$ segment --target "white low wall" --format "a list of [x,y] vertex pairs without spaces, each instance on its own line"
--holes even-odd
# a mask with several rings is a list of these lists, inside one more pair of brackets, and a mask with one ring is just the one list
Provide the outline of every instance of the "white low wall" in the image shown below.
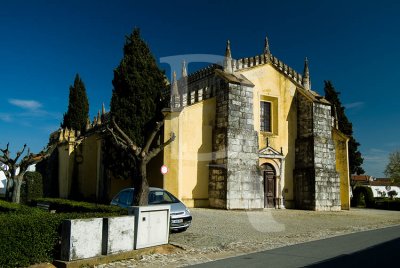
[[158,206],[133,207],[134,215],[105,218],[95,218],[83,219],[65,220],[62,225],[61,258],[62,261],[69,261],[81,259],[91,258],[99,256],[129,251],[136,249],[158,245],[167,244],[169,237],[170,205],[160,205]]
[[116,217],[104,218],[103,223],[103,249],[102,254],[105,255],[134,250],[135,234],[135,216],[122,216],[120,217]]
[[80,259],[90,258],[102,255],[102,236],[103,218],[91,218],[89,219],[84,219],[66,220],[63,222],[62,229],[61,254],[61,260],[68,261]]

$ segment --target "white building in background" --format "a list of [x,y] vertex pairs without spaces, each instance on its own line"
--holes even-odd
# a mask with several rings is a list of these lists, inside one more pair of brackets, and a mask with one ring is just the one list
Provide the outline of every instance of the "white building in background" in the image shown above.
[[[0,171],[0,195],[4,195],[6,191],[7,179],[3,171]],[[32,172],[36,171],[36,164],[32,165],[30,165],[27,170]],[[16,172],[17,174],[19,173],[19,169],[18,168]]]
[[374,198],[375,197],[389,197],[388,192],[393,190],[397,192],[397,196],[394,197],[396,198],[400,198],[400,187],[398,186],[370,186],[372,190]]

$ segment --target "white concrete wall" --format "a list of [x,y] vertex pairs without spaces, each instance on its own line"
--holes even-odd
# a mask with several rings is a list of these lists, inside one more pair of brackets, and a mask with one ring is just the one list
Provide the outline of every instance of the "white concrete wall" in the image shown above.
[[89,258],[93,257],[100,256],[102,252],[102,244],[103,218],[91,218],[89,219],[85,219],[65,220],[62,227],[61,260],[68,261]]
[[116,217],[104,218],[103,225],[103,250],[102,254],[105,255],[134,250],[135,228],[135,216],[122,216],[120,217]]

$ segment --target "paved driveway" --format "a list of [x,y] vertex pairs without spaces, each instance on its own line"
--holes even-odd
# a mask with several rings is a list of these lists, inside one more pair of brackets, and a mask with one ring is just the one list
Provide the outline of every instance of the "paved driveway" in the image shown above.
[[192,267],[205,268],[209,268],[228,267],[232,268],[251,267],[278,267],[282,268],[303,267],[352,267],[391,267],[397,258],[400,245],[400,225],[397,226],[361,232],[293,245],[265,251],[225,259],[196,265]]
[[170,234],[170,243],[179,247],[176,252],[164,254],[161,252],[150,255],[146,255],[137,260],[129,260],[113,264],[101,265],[97,267],[174,267],[185,266],[260,251],[346,234],[400,224],[400,211],[390,211],[363,209],[353,209],[349,211],[331,212],[323,212],[292,210],[268,210],[247,212],[243,211],[230,211],[229,210],[199,209],[192,209],[193,221],[192,225],[186,232]]
[[269,210],[248,212],[242,211],[232,211],[208,209],[192,209],[193,219],[193,224],[186,232],[170,235],[170,242],[177,244],[187,249],[195,249],[202,250],[211,249],[234,250],[238,247],[242,250],[248,251],[247,248],[250,250],[266,249],[319,239],[359,231],[368,230],[391,225],[400,224],[400,212],[396,211],[390,211],[363,209],[352,209],[351,211],[329,212],[302,211],[300,210]]

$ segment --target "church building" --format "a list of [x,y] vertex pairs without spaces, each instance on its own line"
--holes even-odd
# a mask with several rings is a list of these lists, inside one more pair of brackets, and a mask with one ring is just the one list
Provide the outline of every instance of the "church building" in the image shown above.
[[163,177],[163,187],[176,195],[191,207],[204,206],[228,209],[295,208],[315,210],[337,210],[349,208],[349,184],[347,146],[348,138],[338,130],[331,104],[321,96],[311,89],[308,61],[305,59],[303,75],[300,74],[271,54],[266,37],[263,53],[257,56],[234,60],[228,40],[223,64],[210,66],[188,75],[184,63],[181,78],[178,82],[174,73],[171,94],[171,107],[165,110],[165,139],[173,131],[177,139],[164,150],[164,163],[171,170]]
[[[309,68],[307,58],[304,64],[304,72],[300,74],[270,53],[267,37],[261,55],[238,59],[233,59],[229,40],[222,65],[214,64],[188,75],[183,62],[181,79],[177,80],[175,72],[171,83],[170,106],[164,109],[164,139],[168,140],[172,131],[177,138],[155,159],[147,166],[150,185],[164,188],[172,193],[190,207],[207,207],[227,209],[297,208],[301,209],[335,211],[350,208],[348,154],[348,138],[338,130],[334,109],[330,103],[311,88]],[[124,187],[131,187],[133,181],[113,179],[104,168],[103,161],[104,144],[100,130],[107,119],[104,111],[89,125],[87,135],[81,136],[72,130],[61,130],[52,134],[52,139],[60,143],[58,150],[58,184],[60,197],[69,197],[75,180],[83,196],[97,200],[110,198]],[[168,166],[168,172],[163,176],[160,171],[161,164]]]

